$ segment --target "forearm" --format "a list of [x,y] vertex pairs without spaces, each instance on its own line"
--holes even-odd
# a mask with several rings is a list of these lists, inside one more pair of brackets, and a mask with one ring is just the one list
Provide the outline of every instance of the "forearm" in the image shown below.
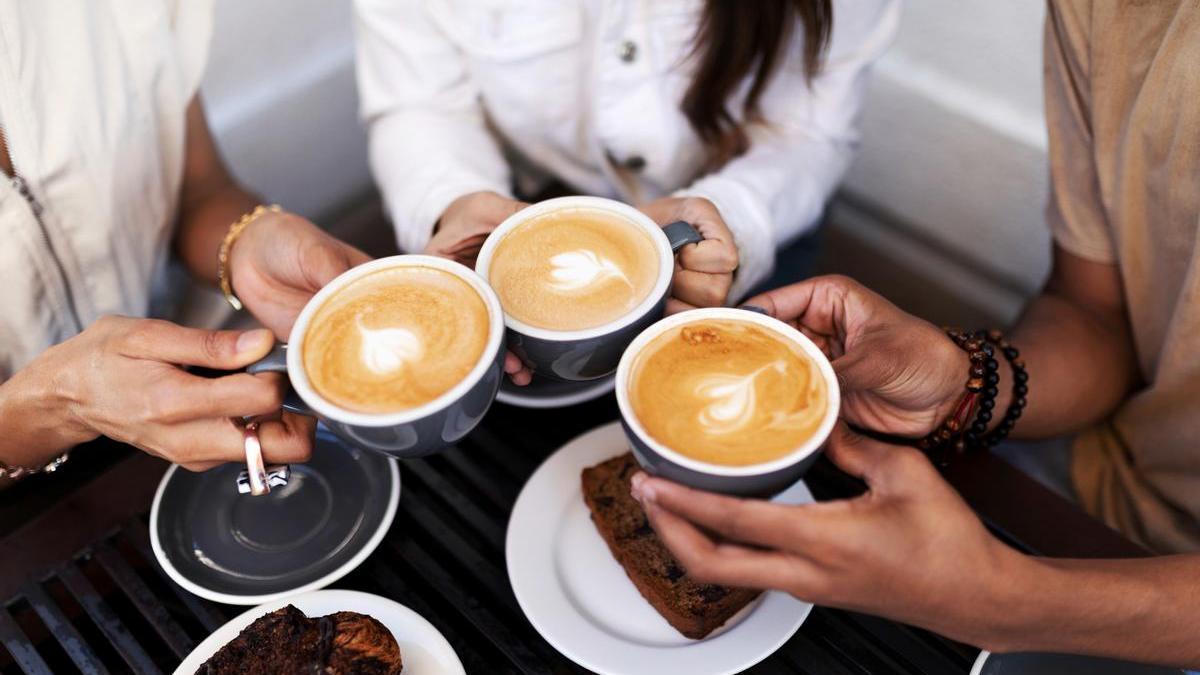
[[[1049,290],[1031,302],[1010,335],[1010,341],[1019,349],[1029,375],[1027,405],[1012,435],[1019,438],[1036,438],[1060,435],[1079,430],[1108,416],[1128,394],[1136,382],[1135,355],[1127,323],[1123,316],[1091,312]],[[1012,385],[1010,369],[1003,363],[996,411],[1006,410],[1011,399]]]
[[252,210],[259,202],[251,195],[230,181],[212,189],[182,207],[175,242],[176,251],[192,275],[210,284],[217,284],[217,256],[220,245],[230,226],[244,214]]
[[1137,559],[1105,560],[1064,560],[1023,558],[1020,571],[998,583],[1006,583],[1008,601],[991,608],[996,614],[984,646],[997,651],[1048,651],[1078,653],[1188,667],[1200,667],[1200,614],[1195,610],[1200,602],[1200,555],[1193,554]]

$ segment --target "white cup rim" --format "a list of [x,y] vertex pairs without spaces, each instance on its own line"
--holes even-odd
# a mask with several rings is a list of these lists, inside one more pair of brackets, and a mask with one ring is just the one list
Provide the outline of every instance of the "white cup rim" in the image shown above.
[[[504,334],[503,316],[498,297],[482,278],[469,268],[452,260],[428,255],[407,254],[382,258],[354,267],[335,278],[310,299],[297,318],[289,335],[287,354],[287,374],[293,388],[304,402],[317,414],[327,419],[357,427],[387,427],[412,422],[435,414],[463,397],[487,373],[501,346]],[[363,277],[382,270],[415,266],[429,267],[448,272],[468,283],[474,288],[488,309],[489,333],[485,347],[478,360],[464,378],[438,397],[420,406],[390,413],[367,413],[350,410],[326,400],[313,389],[302,363],[303,341],[308,325],[316,311],[333,295],[349,284]]]
[[[824,445],[837,421],[840,408],[840,391],[836,376],[828,359],[812,340],[794,328],[779,320],[759,313],[737,308],[700,308],[679,313],[661,320],[640,333],[625,351],[618,366],[616,377],[616,393],[619,410],[624,421],[640,440],[666,459],[685,468],[701,473],[728,477],[764,475],[787,468],[805,459]],[[707,319],[726,319],[754,323],[779,333],[799,345],[816,364],[826,384],[829,405],[817,431],[802,444],[784,456],[765,462],[741,466],[722,465],[690,458],[657,441],[648,434],[633,411],[628,395],[630,371],[638,353],[654,338],[669,330],[687,324]]]
[[674,270],[674,256],[668,239],[661,227],[645,214],[630,205],[607,198],[588,196],[567,196],[545,200],[529,206],[511,215],[491,232],[480,250],[474,270],[487,282],[492,258],[496,248],[508,232],[520,225],[549,212],[574,209],[605,212],[622,218],[640,227],[650,236],[659,257],[658,277],[651,291],[636,307],[614,320],[596,327],[576,330],[557,330],[532,326],[504,312],[504,322],[509,328],[525,336],[553,342],[569,342],[589,339],[614,333],[637,321],[653,308],[669,290]]

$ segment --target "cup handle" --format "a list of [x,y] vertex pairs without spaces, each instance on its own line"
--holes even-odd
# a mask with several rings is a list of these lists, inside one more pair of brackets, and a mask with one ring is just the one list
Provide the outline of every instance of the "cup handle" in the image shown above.
[[[284,343],[277,343],[268,355],[258,361],[247,366],[246,372],[250,374],[256,374],[264,372],[278,372],[287,375],[287,353],[288,345]],[[315,416],[314,412],[299,398],[294,389],[289,386],[282,406],[284,410],[308,416]]]
[[676,221],[667,225],[662,228],[667,237],[673,253],[677,253],[684,245],[699,243],[705,239],[694,226],[684,221]]
[[[235,481],[239,493],[257,496],[268,494],[272,488],[286,486],[290,478],[290,465],[273,465],[264,467],[262,463],[261,450],[257,450],[257,461],[252,463],[248,457],[247,469],[240,472]],[[265,357],[247,366],[245,371],[251,375],[266,372],[278,372],[287,375],[287,344],[278,342]],[[282,407],[291,412],[311,416],[315,415],[289,385]],[[259,443],[255,434],[254,443]]]

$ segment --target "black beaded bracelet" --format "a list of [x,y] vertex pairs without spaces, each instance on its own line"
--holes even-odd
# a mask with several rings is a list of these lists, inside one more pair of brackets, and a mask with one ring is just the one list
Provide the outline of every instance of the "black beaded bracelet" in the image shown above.
[[947,328],[946,333],[957,346],[967,352],[969,360],[969,370],[964,393],[951,416],[936,429],[918,443],[918,447],[927,452],[936,463],[943,464],[948,460],[951,450],[962,454],[967,448],[976,446],[985,434],[990,421],[998,392],[998,364],[994,357],[994,348],[981,334],[964,332],[956,329]]
[[1008,362],[1012,372],[1012,398],[1004,417],[994,430],[983,438],[982,446],[990,448],[1004,440],[1011,431],[1027,404],[1028,382],[1028,374],[1023,361],[1018,350],[1008,342],[999,330],[990,330],[984,336],[988,342],[998,348]]

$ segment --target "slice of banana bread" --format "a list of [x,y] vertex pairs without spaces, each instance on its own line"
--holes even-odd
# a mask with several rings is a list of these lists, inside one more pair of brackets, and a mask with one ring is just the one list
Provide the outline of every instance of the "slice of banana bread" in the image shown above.
[[612,553],[642,595],[669,623],[685,636],[694,639],[702,639],[725,622],[759,595],[759,591],[699,583],[690,577],[662,542],[649,524],[641,507],[630,493],[630,477],[639,469],[632,454],[627,453],[582,471],[582,491],[593,521]]

